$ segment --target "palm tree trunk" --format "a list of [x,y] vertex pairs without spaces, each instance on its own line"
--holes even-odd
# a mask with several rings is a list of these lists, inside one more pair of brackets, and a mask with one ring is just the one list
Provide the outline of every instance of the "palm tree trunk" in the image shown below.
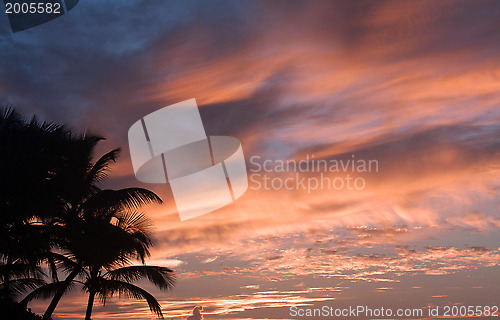
[[91,316],[93,305],[94,300],[96,292],[94,291],[90,291],[89,294],[88,305],[87,307],[85,320],[91,320]]
[[64,294],[68,287],[81,270],[81,266],[78,266],[72,271],[64,281],[65,285],[55,294],[43,316],[43,320],[50,320],[51,316],[60,300]]

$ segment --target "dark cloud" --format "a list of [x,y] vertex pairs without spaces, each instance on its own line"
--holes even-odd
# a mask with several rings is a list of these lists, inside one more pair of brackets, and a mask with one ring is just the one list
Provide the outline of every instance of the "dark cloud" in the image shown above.
[[[493,18],[500,8],[497,2],[443,2],[438,5],[425,1],[418,4],[399,4],[388,1],[368,2],[323,1],[313,4],[302,2],[244,2],[218,1],[208,4],[202,1],[170,2],[112,2],[100,3],[89,1],[81,4],[67,15],[37,28],[13,35],[4,27],[0,46],[1,56],[0,101],[17,105],[29,114],[36,113],[51,120],[70,123],[81,130],[90,128],[110,138],[114,144],[126,145],[126,129],[139,117],[176,100],[167,90],[165,99],[153,102],[149,97],[149,88],[163,82],[168,83],[192,74],[203,74],[212,66],[216,67],[223,61],[241,60],[249,65],[270,57],[261,53],[270,50],[280,55],[314,46],[312,51],[352,50],[350,56],[362,55],[374,46],[395,48],[408,42],[419,48],[418,57],[442,51],[477,49],[477,58],[463,64],[479,64],[498,46],[492,42],[498,22]],[[292,61],[275,70],[260,82],[251,96],[241,99],[203,105],[202,113],[210,134],[232,134],[244,139],[247,134],[256,132],[273,137],[272,130],[291,130],[297,123],[325,124],[345,121],[351,113],[363,113],[369,97],[359,96],[362,84],[353,92],[345,92],[340,103],[321,105],[314,103],[289,103],[286,108],[274,108],[291,89],[287,86],[297,79],[297,73],[306,61]],[[265,140],[253,147],[264,149],[282,146],[292,154],[300,144],[292,145],[275,137],[270,147]],[[389,52],[386,58],[392,64],[399,53]],[[250,74],[240,73],[227,80],[248,78]],[[193,97],[187,93],[179,96],[186,99]],[[407,51],[401,58],[409,58]],[[333,63],[325,67],[334,69]]]

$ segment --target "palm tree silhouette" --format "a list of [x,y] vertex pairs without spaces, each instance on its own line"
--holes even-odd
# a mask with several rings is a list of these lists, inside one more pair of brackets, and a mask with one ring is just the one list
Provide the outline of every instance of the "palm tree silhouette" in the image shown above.
[[[151,191],[140,188],[128,188],[117,190],[104,190],[99,187],[99,182],[106,178],[109,167],[117,158],[120,149],[111,150],[93,163],[95,147],[102,137],[90,134],[76,135],[67,127],[45,122],[41,123],[34,117],[28,121],[12,109],[0,111],[0,175],[3,179],[0,188],[0,301],[12,301],[15,296],[29,289],[37,288],[21,302],[26,305],[33,298],[43,297],[52,299],[44,315],[44,320],[50,318],[62,296],[78,282],[89,294],[89,306],[86,319],[90,319],[94,298],[99,296],[103,302],[116,294],[145,299],[153,312],[161,316],[159,304],[150,294],[131,283],[144,277],[161,289],[166,289],[172,286],[174,278],[172,270],[163,267],[145,266],[145,261],[152,243],[147,219],[134,211],[142,205],[153,202],[162,203],[161,199]],[[47,284],[42,278],[46,276],[40,267],[43,262],[49,267],[52,282]],[[64,281],[59,281],[57,272],[66,274]],[[133,260],[138,260],[142,265],[130,265]]]
[[[38,267],[43,260],[50,266],[54,266],[53,262],[48,254],[54,245],[53,238],[41,222],[50,218],[54,212],[59,212],[64,205],[60,196],[61,186],[52,178],[59,175],[67,163],[66,154],[76,143],[80,144],[81,137],[76,137],[65,127],[46,122],[40,122],[34,117],[30,120],[26,120],[12,108],[0,110],[0,173],[2,179],[0,185],[0,281],[1,301],[6,302],[12,301],[15,296],[42,283],[43,271]],[[52,277],[56,276],[55,269],[51,267]]]
[[[160,305],[156,299],[148,292],[132,283],[137,280],[146,279],[161,289],[169,289],[173,284],[174,278],[173,271],[165,267],[141,265],[130,265],[134,258],[144,263],[145,256],[149,255],[148,249],[150,245],[149,230],[149,222],[144,215],[133,212],[111,210],[105,213],[102,212],[96,215],[91,215],[73,222],[72,227],[65,227],[69,233],[65,235],[72,258],[64,258],[60,260],[61,267],[69,271],[71,275],[64,281],[47,284],[38,288],[23,299],[24,304],[35,298],[49,297],[58,292],[66,293],[75,284],[80,284],[89,295],[86,319],[90,319],[95,297],[99,297],[103,303],[116,294],[138,299],[145,299],[151,310],[159,316],[162,316]],[[78,276],[71,277],[72,273]]]
[[[68,201],[63,211],[50,221],[55,231],[53,233],[58,235],[58,246],[68,254],[54,254],[54,259],[65,268],[69,273],[64,281],[51,283],[38,289],[24,299],[22,303],[26,303],[33,297],[54,295],[42,319],[49,319],[63,295],[74,283],[75,278],[83,273],[89,273],[93,277],[92,269],[99,269],[108,265],[99,263],[104,253],[108,255],[107,259],[117,259],[113,264],[119,261],[126,263],[132,258],[136,258],[143,263],[149,252],[151,241],[148,233],[143,231],[115,233],[116,238],[105,238],[117,229],[112,226],[112,221],[122,221],[124,210],[133,210],[144,204],[153,202],[162,203],[161,199],[154,193],[148,190],[140,188],[128,188],[116,190],[101,190],[96,184],[106,178],[110,164],[115,161],[121,149],[115,149],[105,154],[94,163],[92,161],[95,146],[101,139],[97,138],[76,148],[69,156],[71,165],[67,168],[68,172],[62,176],[60,183],[79,187],[68,188],[63,195]],[[107,244],[113,244],[113,247],[106,247]],[[67,182],[62,178],[68,178]]]
[[169,289],[173,284],[174,279],[172,270],[165,267],[140,265],[130,265],[130,256],[142,259],[141,255],[148,251],[141,251],[143,246],[148,244],[148,231],[149,222],[144,216],[136,213],[126,213],[112,216],[116,218],[114,223],[98,226],[93,231],[101,227],[107,231],[105,237],[115,241],[109,245],[103,255],[102,249],[100,255],[93,254],[92,264],[88,266],[84,279],[83,287],[89,294],[88,305],[85,319],[90,319],[95,296],[100,297],[103,303],[114,295],[118,294],[137,299],[145,299],[149,306],[151,311],[162,317],[160,304],[151,294],[131,283],[144,278],[148,280],[160,289]]

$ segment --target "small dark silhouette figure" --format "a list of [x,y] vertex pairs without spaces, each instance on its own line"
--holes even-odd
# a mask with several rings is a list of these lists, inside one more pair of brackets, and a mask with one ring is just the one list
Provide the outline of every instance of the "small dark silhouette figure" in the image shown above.
[[203,307],[202,306],[198,306],[193,309],[193,315],[188,317],[187,320],[202,320],[203,318],[203,314],[202,316],[201,311],[203,311]]

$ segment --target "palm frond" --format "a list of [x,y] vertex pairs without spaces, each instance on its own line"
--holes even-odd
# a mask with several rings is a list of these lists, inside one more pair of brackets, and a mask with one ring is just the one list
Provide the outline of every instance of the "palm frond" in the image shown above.
[[126,209],[134,209],[146,204],[153,203],[163,204],[162,200],[152,191],[142,188],[124,188],[126,189],[114,190],[108,189],[99,191],[86,200],[83,205],[83,209],[90,212],[105,208]]
[[60,290],[64,290],[64,294],[68,292],[74,287],[74,283],[69,283],[62,281],[56,282],[46,284],[39,287],[34,290],[25,297],[19,304],[26,305],[32,300],[35,299],[46,299],[50,298],[56,294]]
[[55,252],[51,252],[49,253],[48,254],[48,259],[50,259],[51,263],[53,263],[56,270],[58,269],[62,271],[67,272],[74,270],[77,266],[77,262],[74,261],[69,257],[63,254]]
[[159,302],[150,293],[143,289],[137,286],[123,281],[106,279],[100,278],[97,294],[100,298],[103,304],[105,304],[107,299],[111,298],[113,295],[118,294],[119,296],[123,296],[139,300],[143,299],[147,302],[151,312],[155,313],[159,318],[163,318],[163,316]]
[[99,218],[91,217],[87,217],[82,225],[78,224],[72,230],[83,230],[80,232],[74,232],[67,235],[68,241],[66,248],[70,253],[69,257],[75,261],[79,261],[88,266],[99,266],[108,269],[122,266],[128,263],[130,263],[131,259],[137,258],[142,261],[150,255],[149,248],[151,244],[148,232],[131,230],[124,230],[115,224]]
[[156,286],[161,289],[168,289],[172,287],[174,283],[175,279],[174,275],[173,270],[165,267],[157,266],[129,266],[109,271],[106,275],[109,279],[114,280],[118,280],[127,282],[131,282],[146,278],[152,283]]
[[9,127],[14,125],[16,126],[23,122],[23,118],[20,113],[19,113],[11,106],[7,107],[2,107],[0,110],[1,110],[0,115],[0,129],[2,129],[5,127]]
[[87,177],[88,183],[93,183],[101,181],[107,177],[107,173],[109,166],[111,162],[115,162],[121,150],[122,149],[118,148],[107,153],[97,160],[89,171]]
[[116,214],[116,218],[117,236],[122,239],[122,243],[126,249],[131,253],[130,249],[133,249],[134,256],[144,264],[145,258],[150,255],[149,248],[152,244],[151,236],[150,232],[151,222],[145,215],[135,212],[122,211]]
[[35,114],[28,122],[28,126],[35,130],[42,132],[55,133],[60,132],[64,132],[67,127],[66,125],[60,125],[52,122],[46,121],[40,122]]
[[42,278],[45,274],[39,266],[34,266],[28,263],[24,263],[19,261],[12,264],[0,264],[0,274],[10,274],[11,277],[23,278],[27,277]]
[[13,291],[15,295],[19,295],[25,292],[29,289],[34,289],[41,286],[45,284],[45,281],[41,279],[35,278],[20,278],[22,279],[17,279],[9,281],[9,289]]
[[130,233],[137,232],[142,232],[146,234],[151,230],[152,224],[151,220],[147,218],[147,216],[141,213],[134,211],[120,211],[115,214],[117,221],[117,226],[123,230]]

